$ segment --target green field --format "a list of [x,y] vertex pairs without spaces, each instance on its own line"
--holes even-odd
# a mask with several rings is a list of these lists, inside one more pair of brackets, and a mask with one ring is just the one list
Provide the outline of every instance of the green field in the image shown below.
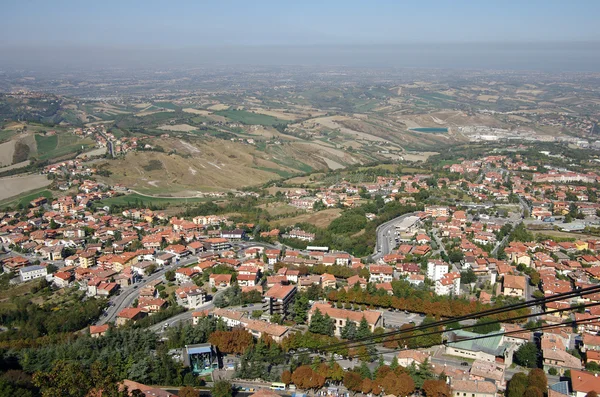
[[79,151],[93,147],[94,143],[90,138],[82,139],[76,136],[67,133],[49,137],[44,137],[36,134],[36,138],[38,152],[37,156],[39,160],[47,160],[77,153]]
[[49,136],[45,136],[37,134],[36,133],[35,137],[37,148],[38,155],[41,156],[56,149],[58,142],[58,135]]
[[161,107],[166,109],[179,110],[180,108],[180,107],[170,102],[155,102],[154,105],[158,107]]
[[104,200],[98,201],[98,205],[102,206],[123,205],[133,204],[137,202],[141,204],[170,205],[178,205],[191,204],[209,201],[212,199],[210,198],[199,198],[195,197],[187,198],[152,197],[141,195],[137,193],[134,193],[110,198]]
[[214,114],[222,116],[234,121],[244,124],[251,125],[259,125],[270,126],[278,124],[286,123],[286,121],[267,115],[240,110],[224,110],[214,112]]
[[436,127],[432,128],[412,128],[408,131],[410,131],[425,133],[446,133],[448,132],[448,128]]
[[15,198],[10,198],[4,201],[0,202],[0,207],[4,208],[7,207],[13,207],[17,206],[21,204],[25,207],[29,206],[30,201],[42,196],[46,197],[49,199],[53,199],[52,191],[45,189],[40,189]]

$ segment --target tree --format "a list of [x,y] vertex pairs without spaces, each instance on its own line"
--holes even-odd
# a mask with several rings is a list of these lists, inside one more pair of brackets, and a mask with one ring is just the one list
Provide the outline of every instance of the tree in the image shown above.
[[270,322],[281,325],[283,321],[283,317],[279,313],[275,313],[271,316],[270,321]]
[[544,397],[544,393],[539,389],[538,388],[533,386],[528,386],[530,387],[527,387],[523,395],[523,397]]
[[325,335],[332,336],[334,331],[334,323],[327,313],[324,317],[318,308],[312,316],[309,327],[309,331],[315,333]]
[[558,374],[558,372],[556,368],[552,367],[548,370],[548,374],[552,375],[554,376]]
[[499,323],[488,317],[482,317],[477,320],[476,324],[473,328],[473,332],[481,334],[486,334],[499,331],[501,327]]
[[462,251],[458,250],[453,250],[448,253],[448,259],[450,262],[457,263],[463,260],[464,258],[464,254]]
[[281,375],[281,382],[286,384],[286,385],[291,383],[292,379],[292,373],[288,370],[284,370]]
[[528,375],[528,387],[535,387],[544,393],[547,389],[547,377],[544,371],[539,368],[535,368],[530,371]]
[[390,369],[394,370],[399,367],[399,364],[397,356],[395,355],[392,360],[392,361],[390,365]]
[[598,397],[598,396],[597,392],[593,391],[591,391],[587,393],[585,397]]
[[307,295],[303,293],[298,296],[295,300],[293,305],[294,321],[298,324],[303,324],[306,322],[308,310],[310,309],[310,304]]
[[227,382],[229,381],[220,380],[220,381],[215,382],[212,388],[211,389],[211,395],[214,397],[232,397],[233,392],[231,383]]
[[179,390],[178,396],[181,397],[198,397],[199,395],[199,391],[196,390],[190,386],[185,386]]
[[364,394],[366,394],[371,393],[371,392],[373,388],[373,382],[371,379],[367,378],[366,378],[362,380],[361,385],[361,389],[360,391]]
[[166,272],[165,273],[165,278],[167,281],[171,281],[171,282],[175,280],[175,271],[171,270],[170,270]]
[[523,373],[516,373],[511,379],[508,384],[507,389],[507,397],[519,397],[523,396],[527,387],[528,383],[527,375]]
[[449,386],[446,382],[439,380],[426,380],[423,384],[422,389],[426,397],[451,397],[452,392]]
[[48,264],[46,268],[48,274],[52,274],[58,271],[58,267],[56,265],[52,264]]
[[363,362],[362,360],[361,365],[358,370],[358,372],[361,376],[363,378],[371,378],[372,376],[370,369],[364,361]]
[[360,323],[356,333],[357,338],[361,338],[368,337],[371,335],[371,331],[368,323],[365,317],[363,316]]
[[461,277],[460,282],[463,284],[469,284],[477,281],[477,277],[473,270],[469,268],[465,271],[461,272]]
[[243,354],[253,343],[253,338],[251,334],[245,330],[240,328],[236,328],[230,331],[216,331],[211,334],[208,340],[209,342],[217,347],[220,352],[225,353],[230,353]]
[[342,328],[341,332],[341,336],[343,339],[347,339],[352,340],[356,338],[357,334],[357,328],[355,323],[347,318],[345,326]]
[[537,366],[538,358],[538,349],[536,345],[531,342],[527,342],[519,347],[516,351],[514,356],[516,364],[529,368],[534,368]]
[[225,307],[228,305],[227,301],[223,295],[224,294],[218,294],[214,297],[213,302],[213,303],[216,307],[221,308]]
[[309,365],[304,365],[297,368],[292,374],[292,381],[298,388],[307,390],[314,389],[318,389],[322,387],[325,383],[325,377],[322,375],[314,371]]
[[413,392],[415,388],[414,382],[410,376],[406,373],[402,373],[398,375],[393,372],[389,372],[379,383],[385,394],[392,394],[399,397],[402,396],[406,396]]
[[91,380],[82,367],[80,363],[62,361],[58,361],[48,373],[38,372],[33,375],[33,381],[34,385],[40,388],[42,397],[66,396],[64,397],[85,397],[91,388]]
[[343,382],[344,386],[349,390],[355,393],[361,391],[362,379],[361,375],[354,371],[347,371],[344,375]]

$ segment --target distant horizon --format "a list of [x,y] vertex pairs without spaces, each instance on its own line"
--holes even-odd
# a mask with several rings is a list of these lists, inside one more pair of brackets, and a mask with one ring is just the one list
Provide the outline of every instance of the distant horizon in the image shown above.
[[242,65],[265,66],[332,66],[378,68],[410,68],[537,71],[560,72],[600,72],[600,41],[574,42],[493,42],[451,43],[446,42],[389,44],[291,45],[202,45],[164,48],[158,47],[61,46],[0,46],[3,56],[0,60],[0,69],[65,70],[81,69],[96,70],[111,68],[138,69],[175,68],[188,68],[197,66]]

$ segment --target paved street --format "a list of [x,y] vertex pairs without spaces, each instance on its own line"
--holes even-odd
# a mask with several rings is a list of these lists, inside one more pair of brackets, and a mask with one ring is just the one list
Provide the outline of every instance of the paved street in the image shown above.
[[393,219],[381,225],[376,229],[377,237],[377,242],[372,259],[376,261],[388,254],[394,249],[396,245],[395,238],[395,227],[397,223],[410,216],[414,216],[417,212],[412,212]]
[[101,325],[114,320],[119,312],[123,309],[130,306],[139,294],[139,290],[149,283],[163,277],[167,270],[174,270],[180,267],[188,265],[198,261],[196,257],[191,256],[186,258],[178,263],[175,263],[164,267],[158,270],[153,274],[132,285],[129,286],[122,289],[120,294],[109,299],[110,305],[106,311],[106,316],[102,316],[95,325]]

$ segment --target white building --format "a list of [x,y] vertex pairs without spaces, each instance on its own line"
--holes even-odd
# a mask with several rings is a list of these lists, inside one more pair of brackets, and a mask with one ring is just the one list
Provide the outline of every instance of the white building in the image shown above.
[[441,279],[436,280],[435,285],[435,293],[438,295],[452,295],[456,296],[460,294],[460,273],[455,272],[445,274]]
[[433,281],[437,281],[441,279],[448,273],[449,269],[449,264],[441,260],[429,260],[427,266],[427,277]]
[[19,270],[20,276],[22,281],[27,281],[39,278],[46,277],[47,275],[47,268],[39,265],[32,265],[30,266],[24,267]]

